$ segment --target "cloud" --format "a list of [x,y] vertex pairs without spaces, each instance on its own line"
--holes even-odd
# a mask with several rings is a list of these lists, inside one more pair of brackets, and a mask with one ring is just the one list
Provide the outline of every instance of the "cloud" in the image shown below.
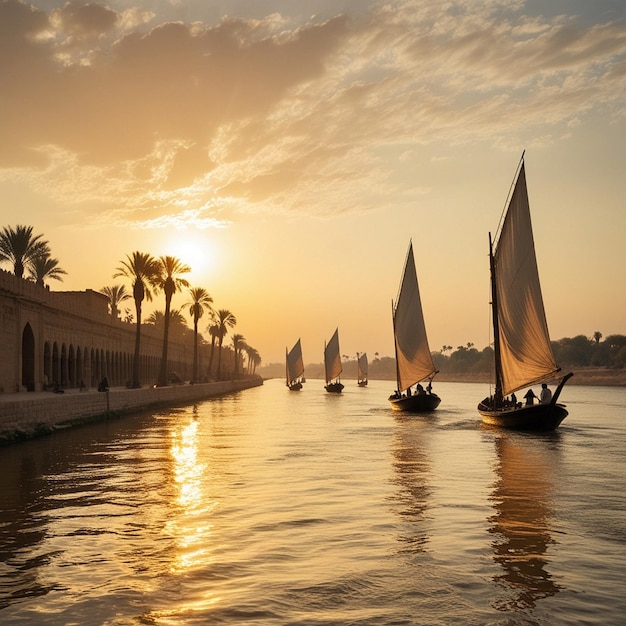
[[212,211],[304,211],[321,214],[372,209],[414,190],[412,182],[402,183],[393,171],[406,165],[406,153],[432,141],[501,143],[506,136],[522,136],[533,130],[541,137],[564,133],[590,111],[601,107],[610,115],[623,115],[626,45],[626,26],[623,20],[587,26],[572,16],[547,17],[524,14],[526,4],[494,1],[446,3],[409,1],[374,5],[369,13],[296,23],[274,12],[263,19],[223,18],[218,24],[160,22],[154,13],[136,9],[119,14],[101,4],[69,2],[49,15],[15,0],[0,4],[0,92],[11,95],[3,100],[0,132],[0,178],[30,175],[34,186],[66,204],[92,202],[115,205],[115,211],[105,212],[104,219],[136,224],[157,228],[183,211],[199,211],[210,224]]

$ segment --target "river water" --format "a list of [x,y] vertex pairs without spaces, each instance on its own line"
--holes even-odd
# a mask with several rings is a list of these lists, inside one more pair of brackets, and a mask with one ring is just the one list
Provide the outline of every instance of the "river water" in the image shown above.
[[481,425],[475,406],[489,392],[485,385],[442,383],[434,385],[442,400],[439,410],[427,417],[407,417],[391,412],[386,399],[394,384],[375,380],[365,389],[348,380],[342,395],[326,394],[320,380],[309,380],[301,392],[289,392],[280,380],[269,380],[263,386],[191,406],[132,416],[82,427],[0,449],[0,624],[152,625],[223,624],[321,625],[486,624],[621,624],[626,616],[626,388],[566,386],[561,398],[571,413],[555,434],[537,435],[497,431]]

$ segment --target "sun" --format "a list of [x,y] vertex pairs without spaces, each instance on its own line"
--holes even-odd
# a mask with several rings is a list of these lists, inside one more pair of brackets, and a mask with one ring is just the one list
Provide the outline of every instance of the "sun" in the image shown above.
[[167,235],[163,247],[165,255],[174,256],[191,268],[191,274],[195,276],[199,276],[207,274],[211,269],[213,262],[213,252],[210,239],[205,233],[197,233],[183,229],[172,236]]

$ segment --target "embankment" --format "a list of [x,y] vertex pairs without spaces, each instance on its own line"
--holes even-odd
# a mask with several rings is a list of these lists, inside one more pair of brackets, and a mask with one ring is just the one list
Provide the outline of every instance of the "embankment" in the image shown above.
[[196,384],[175,385],[164,387],[148,387],[137,389],[114,388],[106,392],[99,392],[92,390],[81,392],[77,390],[60,394],[48,392],[6,394],[0,394],[0,446],[18,441],[48,434],[63,428],[158,407],[182,405],[262,385],[264,381],[259,377],[249,379]]

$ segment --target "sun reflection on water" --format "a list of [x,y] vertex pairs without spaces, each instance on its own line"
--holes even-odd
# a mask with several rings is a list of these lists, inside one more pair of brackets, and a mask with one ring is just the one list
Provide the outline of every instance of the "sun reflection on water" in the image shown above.
[[170,567],[171,574],[180,574],[194,568],[205,567],[211,560],[211,544],[213,525],[207,518],[219,503],[207,495],[205,489],[209,479],[206,465],[199,457],[200,448],[199,423],[194,417],[187,424],[182,424],[172,431],[170,452],[173,460],[173,474],[177,493],[175,502],[176,506],[176,513],[166,526],[166,531],[175,541],[176,553]]

